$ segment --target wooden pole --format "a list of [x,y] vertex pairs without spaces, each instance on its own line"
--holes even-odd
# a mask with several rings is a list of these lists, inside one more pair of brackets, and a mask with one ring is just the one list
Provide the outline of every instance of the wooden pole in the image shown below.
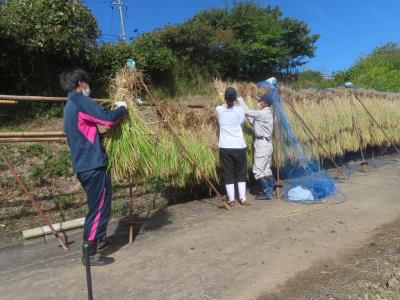
[[65,135],[63,131],[41,131],[27,132],[21,131],[23,132],[13,132],[15,131],[7,132],[1,132],[0,130],[0,138],[22,137],[28,137],[32,138],[37,137],[65,137]]
[[0,100],[0,105],[9,105],[18,104],[18,102],[13,100]]
[[396,146],[387,135],[383,129],[373,116],[366,107],[361,100],[357,96],[353,96],[357,99],[364,109],[375,123],[382,132],[386,138],[388,140],[398,153],[400,153],[399,149]]
[[130,197],[129,204],[129,220],[128,218],[129,226],[129,244],[132,245],[133,243],[133,189],[132,176],[129,180],[129,193]]
[[10,143],[37,142],[65,142],[67,138],[63,137],[36,137],[32,138],[28,137],[15,137],[13,138],[0,138],[0,143]]
[[31,202],[34,208],[47,225],[48,225],[54,236],[65,251],[68,251],[68,248],[65,243],[63,239],[55,229],[45,214],[40,208],[33,196],[26,187],[22,181],[17,174],[15,170],[8,160],[5,157],[1,151],[0,152],[0,156],[2,160],[3,160],[10,170],[23,191]]
[[275,109],[274,111],[274,134],[276,153],[275,157],[276,159],[276,167],[277,177],[275,186],[276,190],[276,194],[277,198],[281,198],[281,189],[283,186],[280,180],[281,156],[280,158],[280,143],[279,128],[277,125],[277,115]]
[[[0,104],[16,104],[19,102],[50,102],[63,103],[67,101],[67,97],[56,97],[34,96],[30,96],[8,95],[0,95]],[[93,98],[93,100],[99,103],[110,104],[114,103],[114,101],[110,99]],[[207,108],[207,106],[199,104],[186,104],[187,107],[192,108]],[[155,104],[153,103],[148,102],[144,102],[139,106],[155,106]]]
[[[62,103],[67,101],[67,97],[54,97],[36,96],[32,96],[26,95],[28,96],[12,95],[0,95],[0,100],[4,100],[22,102],[57,102]],[[113,103],[113,101],[109,99],[101,99],[95,98],[94,101],[101,103]]]

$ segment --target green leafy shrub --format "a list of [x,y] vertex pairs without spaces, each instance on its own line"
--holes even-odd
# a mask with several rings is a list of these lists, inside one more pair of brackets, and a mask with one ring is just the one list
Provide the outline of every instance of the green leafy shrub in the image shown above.
[[389,43],[381,47],[377,48],[370,54],[359,59],[352,67],[345,71],[339,72],[335,75],[335,81],[343,83],[349,80],[360,87],[375,89],[381,91],[396,92],[400,92],[400,48],[399,44],[393,43]]

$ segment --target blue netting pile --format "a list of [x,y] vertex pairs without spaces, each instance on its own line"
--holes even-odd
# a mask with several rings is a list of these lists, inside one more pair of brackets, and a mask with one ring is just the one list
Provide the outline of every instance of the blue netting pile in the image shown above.
[[309,153],[299,141],[288,120],[283,107],[279,91],[274,85],[267,81],[257,82],[257,86],[265,86],[271,89],[274,99],[274,128],[275,140],[274,151],[278,151],[275,155],[276,163],[281,166],[281,178],[285,180],[283,186],[283,191],[284,195],[289,201],[298,202],[305,202],[309,203],[318,202],[336,192],[336,187],[333,179]]

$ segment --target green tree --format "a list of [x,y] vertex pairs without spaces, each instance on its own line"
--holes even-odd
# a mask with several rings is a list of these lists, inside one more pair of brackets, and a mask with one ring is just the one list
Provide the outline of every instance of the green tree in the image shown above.
[[217,76],[226,79],[244,79],[257,80],[269,75],[292,71],[306,62],[306,58],[313,56],[318,35],[311,34],[309,28],[304,22],[291,18],[284,18],[280,8],[271,6],[263,7],[253,2],[237,2],[231,10],[213,9],[202,11],[198,13],[190,19],[181,24],[168,26],[146,34],[132,43],[138,57],[145,57],[146,64],[142,65],[146,70],[160,70],[160,66],[164,67],[161,73],[175,77],[168,82],[178,82],[182,80],[196,82],[197,78],[201,77],[209,79]]
[[84,64],[88,61],[90,53],[96,46],[96,40],[99,34],[97,22],[89,9],[79,1],[73,0],[10,0],[0,3],[0,47],[2,54],[0,58],[1,77],[6,77],[7,86],[8,90],[21,93],[30,93],[34,92],[53,93],[58,90],[58,74],[63,67],[73,64]]

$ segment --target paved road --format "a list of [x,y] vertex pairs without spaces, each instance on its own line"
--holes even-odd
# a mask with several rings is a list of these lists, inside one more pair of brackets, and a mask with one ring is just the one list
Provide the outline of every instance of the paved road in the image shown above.
[[[219,208],[218,202],[211,200],[198,201],[171,206],[150,216],[144,221],[139,220],[136,228],[140,231],[133,245],[127,245],[126,226],[115,221],[109,229],[117,244],[109,255],[115,259],[114,263],[105,267],[93,268],[94,299],[254,299],[261,294],[273,291],[297,273],[308,269],[326,259],[333,259],[350,252],[368,239],[378,227],[398,218],[400,210],[400,160],[394,160],[389,164],[379,167],[366,174],[356,172],[345,182],[338,185],[348,200],[340,204],[333,201],[324,204],[298,205],[277,199],[266,202],[254,201],[249,194],[250,206],[229,211]],[[0,248],[0,299],[87,299],[85,271],[80,262],[80,234],[70,234],[71,250],[66,255],[52,238],[45,242]]]

